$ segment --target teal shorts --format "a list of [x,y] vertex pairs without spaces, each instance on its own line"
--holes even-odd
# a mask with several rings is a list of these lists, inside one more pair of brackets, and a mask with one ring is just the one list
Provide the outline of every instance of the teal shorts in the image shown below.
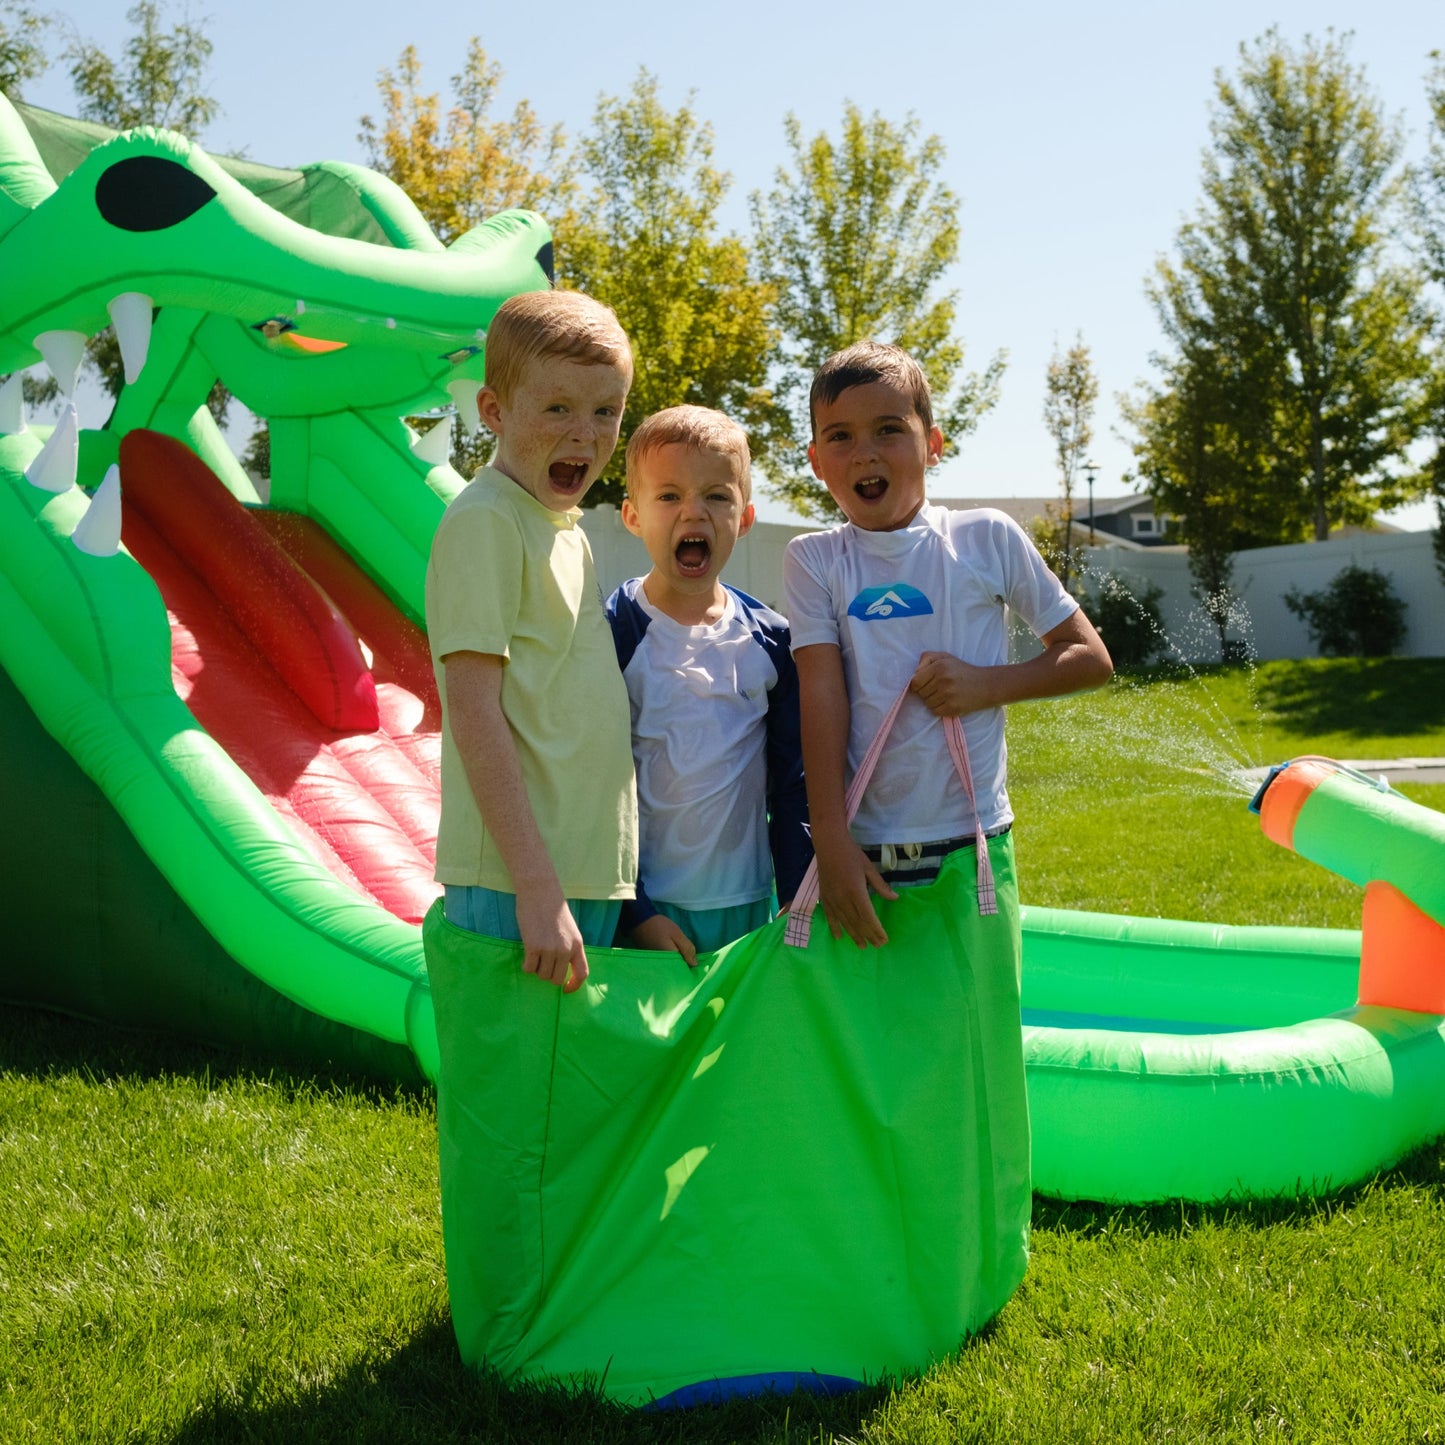
[[[457,927],[493,938],[521,942],[521,936],[517,921],[515,895],[476,886],[444,885],[444,914],[446,921]],[[567,899],[567,903],[587,947],[611,946],[621,911],[621,900],[579,900]]]
[[716,909],[691,910],[657,900],[652,900],[658,911],[674,921],[693,942],[700,952],[712,952],[767,924],[773,911],[770,897],[751,903]]

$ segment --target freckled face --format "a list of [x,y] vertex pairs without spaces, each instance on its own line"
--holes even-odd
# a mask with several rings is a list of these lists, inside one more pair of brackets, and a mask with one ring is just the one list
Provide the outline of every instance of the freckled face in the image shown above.
[[815,406],[815,434],[807,452],[814,471],[850,522],[867,531],[897,530],[910,524],[925,501],[925,472],[940,461],[944,438],[937,426],[926,429],[907,393],[885,381],[847,388],[834,401]]
[[613,365],[543,357],[527,365],[509,397],[504,401],[492,387],[482,387],[477,398],[482,420],[499,440],[493,464],[552,511],[567,511],[577,506],[600,474],[616,448],[631,372]]

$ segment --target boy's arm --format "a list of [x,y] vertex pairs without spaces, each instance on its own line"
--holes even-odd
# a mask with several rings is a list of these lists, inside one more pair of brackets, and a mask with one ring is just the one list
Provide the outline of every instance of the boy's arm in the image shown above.
[[819,898],[834,939],[845,933],[859,946],[886,944],[887,937],[869,896],[870,889],[890,899],[897,897],[849,833],[845,807],[847,747],[851,714],[839,646],[825,643],[799,647],[794,654],[800,687],[802,751],[813,846],[818,860]]
[[912,690],[936,716],[962,716],[975,711],[1026,700],[1059,696],[1104,685],[1113,674],[1113,665],[1105,645],[1081,608],[1042,636],[1044,652],[1023,662],[980,667],[944,652],[924,652],[911,683]]
[[525,951],[523,970],[574,992],[587,977],[588,967],[582,936],[571,913],[535,819],[510,729],[501,705],[503,659],[495,655],[459,650],[443,657],[449,720],[453,737],[477,805],[511,877],[515,891],[518,925]]

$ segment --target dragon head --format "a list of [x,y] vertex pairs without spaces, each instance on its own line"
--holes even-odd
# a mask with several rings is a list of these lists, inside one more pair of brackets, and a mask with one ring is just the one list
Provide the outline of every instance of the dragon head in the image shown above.
[[101,439],[87,438],[77,448],[82,485],[95,485],[124,433],[141,426],[187,441],[243,499],[256,497],[203,406],[217,379],[271,427],[272,503],[333,523],[326,500],[342,480],[357,480],[384,510],[387,496],[419,484],[445,500],[460,482],[431,447],[422,449],[402,418],[453,404],[473,424],[487,326],[507,296],[551,285],[552,237],[544,220],[530,211],[504,211],[443,248],[409,199],[383,175],[333,162],[287,172],[213,157],[180,134],[146,127],[117,135],[0,100],[0,373],[45,360],[69,394],[88,336],[114,325],[127,379]]

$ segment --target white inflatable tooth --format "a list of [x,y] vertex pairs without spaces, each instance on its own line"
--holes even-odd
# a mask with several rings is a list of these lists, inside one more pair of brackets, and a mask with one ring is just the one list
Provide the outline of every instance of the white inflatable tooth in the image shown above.
[[107,308],[113,323],[123,363],[126,384],[131,385],[138,379],[146,360],[152,332],[153,304],[150,296],[137,292],[120,293],[109,302]]
[[480,419],[477,402],[477,394],[480,388],[480,383],[473,379],[459,379],[448,383],[446,389],[451,396],[468,437],[475,436],[480,426]]
[[79,431],[78,416],[74,404],[70,403],[65,407],[50,436],[26,469],[26,479],[37,488],[58,494],[68,491],[75,483],[78,465],[78,443]]
[[81,331],[55,330],[39,334],[34,339],[34,344],[41,354],[64,395],[69,398],[73,396],[88,337]]
[[0,434],[15,435],[27,430],[23,393],[23,373],[16,371],[0,388]]
[[119,466],[112,465],[93,497],[89,507],[71,534],[71,540],[77,549],[92,556],[102,557],[115,555],[119,550],[122,526],[122,509]]
[[445,465],[449,462],[452,427],[450,417],[444,417],[414,442],[412,448],[414,455],[433,466]]

